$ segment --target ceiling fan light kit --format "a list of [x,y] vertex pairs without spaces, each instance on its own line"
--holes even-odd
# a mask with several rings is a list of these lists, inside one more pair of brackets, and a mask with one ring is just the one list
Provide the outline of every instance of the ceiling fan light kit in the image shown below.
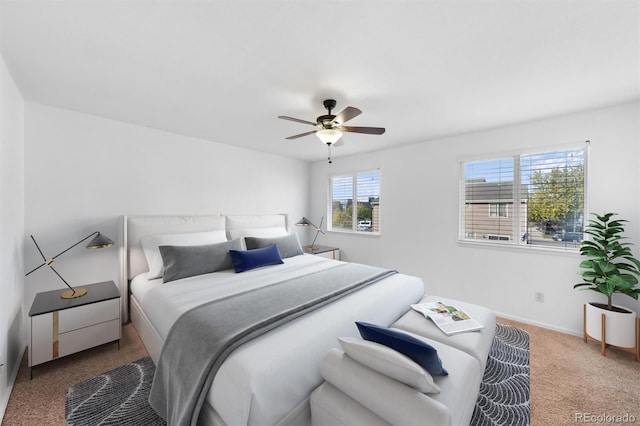
[[337,143],[345,132],[361,133],[366,134],[380,135],[385,132],[385,128],[377,127],[365,127],[343,126],[344,123],[360,115],[363,112],[357,108],[349,106],[345,107],[339,114],[333,116],[332,111],[335,107],[337,103],[334,99],[326,99],[323,104],[328,114],[317,117],[316,122],[308,121],[286,116],[277,116],[282,119],[315,126],[316,130],[306,132],[287,137],[287,140],[295,139],[312,134],[316,134],[321,141],[326,144],[329,150],[328,162],[332,164],[331,157],[331,146],[338,146]]
[[335,144],[342,136],[342,132],[338,130],[334,129],[326,129],[315,132],[316,134],[321,141],[325,144],[330,145]]

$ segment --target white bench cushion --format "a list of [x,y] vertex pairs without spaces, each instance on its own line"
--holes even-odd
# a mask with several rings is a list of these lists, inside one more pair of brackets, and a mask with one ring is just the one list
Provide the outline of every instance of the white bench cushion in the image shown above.
[[[495,332],[495,314],[487,308],[469,303],[451,299],[434,296],[427,296],[420,302],[436,302],[441,301],[446,304],[454,306],[468,314],[475,320],[485,327],[479,331],[466,332],[448,336],[437,327],[432,321],[412,309],[390,326],[396,328],[406,331],[437,341],[458,349],[471,355],[479,361],[483,372],[485,367],[488,355]],[[443,363],[446,369],[448,364],[443,358]]]
[[443,363],[449,372],[449,376],[433,376],[434,382],[440,387],[440,393],[428,395],[434,400],[448,407],[450,411],[453,425],[468,425],[471,421],[484,371],[477,359],[462,351],[433,340],[425,338],[423,339],[436,348]]
[[[403,425],[414,424],[419,418],[428,424],[449,425],[450,421],[449,409],[429,396],[393,379],[379,373],[357,362],[340,350],[333,348],[327,352],[322,363],[321,372],[326,381],[388,423],[396,425]],[[335,414],[332,407],[325,401],[323,406]],[[345,408],[341,406],[337,411]]]
[[[388,423],[395,424],[467,425],[471,420],[483,373],[479,363],[475,358],[466,353],[438,342],[414,334],[414,337],[426,341],[436,349],[443,363],[449,371],[449,376],[434,376],[434,381],[440,388],[440,393],[427,395],[358,363],[340,350],[334,348],[327,353],[322,364],[322,375],[328,383]],[[312,393],[312,418],[315,426],[314,409],[327,411],[336,416],[346,411],[354,405],[349,401],[344,403],[332,402],[334,397],[339,400],[334,391],[325,390]],[[360,407],[355,407],[353,412],[340,418],[347,424],[353,419],[361,418]],[[326,412],[321,418],[328,419]],[[324,394],[332,392],[330,397]]]
[[379,417],[365,407],[354,400],[339,390],[328,382],[325,382],[313,391],[310,399],[312,426],[362,425],[375,426],[389,426],[390,424]]

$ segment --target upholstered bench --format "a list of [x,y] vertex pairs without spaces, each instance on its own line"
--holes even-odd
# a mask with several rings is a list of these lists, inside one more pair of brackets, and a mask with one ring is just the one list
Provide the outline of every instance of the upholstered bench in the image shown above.
[[425,393],[370,368],[356,361],[338,349],[331,349],[324,358],[322,365],[322,375],[326,381],[311,393],[312,426],[359,425],[407,425],[411,424],[440,425],[468,425],[473,413],[483,373],[479,363],[475,358],[464,352],[436,341],[418,337],[435,348],[449,374],[445,376],[433,376],[433,381],[439,388],[438,392]]
[[461,301],[434,296],[427,296],[420,302],[436,302],[440,301],[448,305],[452,305],[465,312],[475,320],[484,326],[481,330],[461,333],[449,336],[443,332],[430,320],[412,309],[390,326],[396,328],[413,333],[458,349],[476,358],[484,370],[495,332],[495,314],[490,310],[484,307]]

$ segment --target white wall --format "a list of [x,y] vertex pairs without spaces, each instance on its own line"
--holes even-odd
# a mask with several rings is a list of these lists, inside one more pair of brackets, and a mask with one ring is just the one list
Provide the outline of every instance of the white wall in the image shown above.
[[[308,211],[308,163],[296,160],[183,136],[38,104],[27,103],[25,109],[25,267],[27,271],[43,262],[28,235],[33,234],[46,256],[52,256],[97,229],[120,243],[120,219],[121,215],[196,214],[222,214],[288,213],[290,223],[294,223]],[[112,279],[118,283],[118,250],[113,248],[87,251],[82,244],[56,260],[56,268],[72,286]],[[25,307],[27,311],[36,292],[65,287],[63,283],[46,267],[27,276],[25,286]]]
[[0,369],[0,420],[4,414],[14,379],[17,373],[26,343],[25,336],[24,314],[22,310],[23,290],[23,253],[24,217],[24,182],[23,178],[24,162],[24,102],[3,60],[0,56],[0,364],[4,364]]
[[[424,280],[427,292],[469,301],[488,306],[502,314],[578,334],[582,331],[582,306],[584,302],[603,297],[595,293],[573,290],[573,284],[580,281],[577,274],[580,255],[574,253],[540,252],[470,247],[458,243],[459,158],[474,155],[482,155],[518,149],[535,149],[590,140],[588,175],[588,209],[595,212],[614,211],[630,221],[627,229],[635,248],[636,257],[640,256],[640,154],[639,103],[632,103],[619,106],[438,140],[347,158],[335,158],[332,166],[321,160],[312,164],[311,173],[312,190],[311,215],[326,214],[327,181],[330,175],[343,172],[364,171],[379,167],[381,171],[381,206],[382,234],[378,237],[329,233],[321,238],[320,244],[339,246],[343,259],[398,269],[402,272],[419,276]],[[616,295],[614,302],[640,311],[640,304],[625,295]],[[545,303],[534,302],[535,291],[544,292]]]

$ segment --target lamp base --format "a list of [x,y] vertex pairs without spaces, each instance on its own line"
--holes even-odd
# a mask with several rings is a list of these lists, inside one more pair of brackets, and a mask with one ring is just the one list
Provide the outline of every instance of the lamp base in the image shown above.
[[64,299],[72,299],[81,297],[87,294],[87,290],[83,288],[76,288],[74,292],[74,290],[66,290],[61,294],[61,298]]

